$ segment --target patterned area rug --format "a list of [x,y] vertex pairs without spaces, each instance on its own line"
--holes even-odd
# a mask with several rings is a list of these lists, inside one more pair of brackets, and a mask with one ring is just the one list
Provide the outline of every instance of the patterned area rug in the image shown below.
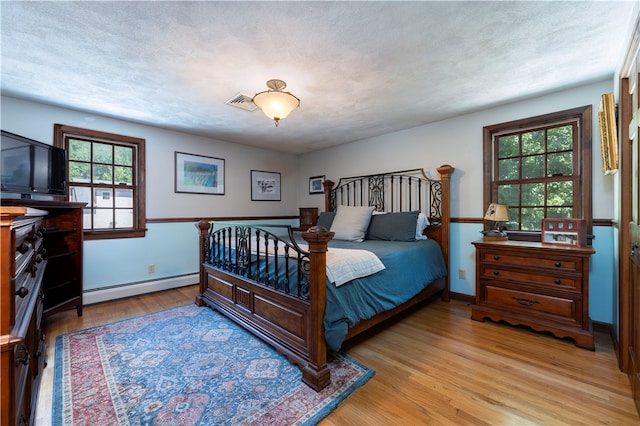
[[52,424],[57,425],[246,425],[315,425],[354,391],[373,376],[374,371],[361,365],[345,354],[335,357],[329,365],[333,382],[319,394],[302,383],[299,369],[265,343],[213,310],[195,305],[182,307],[59,336],[56,340]]

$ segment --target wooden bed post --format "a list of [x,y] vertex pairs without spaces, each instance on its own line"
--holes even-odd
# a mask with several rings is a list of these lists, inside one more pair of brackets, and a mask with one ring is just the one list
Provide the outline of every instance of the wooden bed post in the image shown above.
[[445,263],[448,273],[446,279],[446,286],[442,295],[442,300],[446,302],[450,301],[450,278],[451,272],[449,269],[449,257],[450,235],[450,183],[451,175],[455,169],[449,165],[443,165],[436,169],[441,177],[441,229],[441,246]]
[[330,383],[330,371],[327,365],[327,349],[323,322],[326,305],[326,255],[328,242],[332,239],[335,234],[321,227],[314,226],[301,234],[308,244],[310,256],[309,291],[310,308],[307,331],[307,344],[309,361],[307,365],[302,367],[303,382],[318,392]]
[[327,212],[332,211],[331,208],[331,191],[333,187],[334,183],[333,181],[329,180],[325,180],[323,183],[325,199],[325,207],[324,211]]
[[205,291],[207,287],[207,274],[203,265],[205,261],[205,241],[208,233],[212,225],[206,220],[200,220],[197,226],[200,231],[199,236],[199,293],[196,297],[195,303],[199,306],[205,306],[205,303],[201,300],[201,296]]

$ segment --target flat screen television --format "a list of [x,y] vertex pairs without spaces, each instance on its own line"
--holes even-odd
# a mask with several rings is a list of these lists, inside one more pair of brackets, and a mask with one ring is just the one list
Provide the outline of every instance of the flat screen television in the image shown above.
[[1,191],[25,194],[39,194],[66,195],[66,167],[65,150],[2,130],[0,148],[0,187]]

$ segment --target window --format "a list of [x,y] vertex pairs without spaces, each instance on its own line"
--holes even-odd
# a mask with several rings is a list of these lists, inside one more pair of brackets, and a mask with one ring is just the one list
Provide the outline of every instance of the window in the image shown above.
[[145,204],[144,177],[145,141],[142,139],[56,124],[54,128],[54,145],[65,149],[67,153],[68,196],[70,201],[86,203],[83,217],[84,239],[140,237],[145,236]]
[[570,110],[484,127],[484,198],[485,210],[491,202],[508,205],[510,222],[506,225],[511,239],[539,240],[542,218],[581,218],[587,221],[587,232],[591,234],[591,130],[592,110],[591,105]]

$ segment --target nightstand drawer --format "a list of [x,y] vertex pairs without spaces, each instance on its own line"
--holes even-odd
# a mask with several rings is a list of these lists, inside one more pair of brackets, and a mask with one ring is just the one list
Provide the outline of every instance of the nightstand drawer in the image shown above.
[[543,269],[551,271],[578,272],[582,271],[583,263],[581,257],[563,256],[557,256],[551,257],[543,255],[539,256],[534,253],[527,253],[521,254],[517,252],[513,253],[502,251],[497,251],[483,250],[480,259],[481,263],[523,266],[538,269]]
[[498,305],[504,307],[515,308],[534,314],[544,314],[571,320],[572,323],[580,319],[579,304],[575,299],[556,297],[494,286],[487,284],[484,289],[485,303]]
[[505,280],[530,285],[542,286],[549,289],[570,291],[575,292],[582,292],[582,277],[558,274],[553,274],[554,271],[546,271],[542,270],[537,273],[500,267],[500,265],[480,265],[480,279],[488,279]]

